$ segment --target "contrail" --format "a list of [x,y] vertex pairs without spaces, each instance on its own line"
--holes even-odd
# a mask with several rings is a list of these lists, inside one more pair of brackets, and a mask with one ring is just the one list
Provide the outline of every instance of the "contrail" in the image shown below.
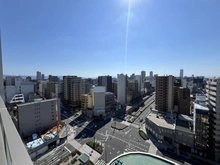
[[125,71],[125,75],[127,72],[127,52],[128,38],[129,25],[130,17],[130,13],[131,1],[133,0],[129,0],[128,9],[127,16],[126,31],[125,46],[125,69],[124,67]]

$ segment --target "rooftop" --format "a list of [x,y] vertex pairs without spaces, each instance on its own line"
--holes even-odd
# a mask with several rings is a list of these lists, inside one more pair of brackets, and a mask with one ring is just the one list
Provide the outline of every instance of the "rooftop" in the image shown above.
[[193,133],[192,128],[193,128],[192,124],[193,123],[185,120],[183,120],[177,119],[176,122],[176,129],[190,133]]
[[34,99],[33,102],[30,102],[22,104],[18,104],[18,107],[23,106],[34,104],[40,102],[41,103],[45,102],[56,101],[57,99],[58,98],[54,98],[52,99],[48,99],[44,100],[40,99]]
[[175,119],[171,119],[171,117],[169,117],[165,114],[163,114],[159,112],[152,112],[146,117],[158,126],[171,129],[175,129]]
[[178,119],[186,121],[191,121],[192,123],[193,119],[193,116],[183,115],[184,114],[179,114],[178,117]]
[[197,109],[205,111],[209,111],[208,107],[206,105],[194,103],[194,108]]

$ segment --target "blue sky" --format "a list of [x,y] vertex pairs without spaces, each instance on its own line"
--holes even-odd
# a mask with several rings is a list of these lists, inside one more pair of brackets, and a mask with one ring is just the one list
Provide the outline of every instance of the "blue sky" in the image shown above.
[[[95,77],[101,75],[110,75],[115,76],[119,73],[126,73],[129,75],[133,73],[140,74],[141,70],[145,70],[148,75],[151,70],[160,75],[171,74],[175,76],[179,76],[179,69],[184,68],[184,75],[191,76],[191,75],[220,76],[220,0],[130,0],[130,11],[128,15],[129,0],[67,0],[63,1],[59,0],[26,0],[12,1],[0,0],[0,26],[1,30],[4,74],[21,75],[35,75],[38,70],[46,75],[50,74],[57,75],[75,75],[85,77]],[[126,22],[129,15],[129,24]]]

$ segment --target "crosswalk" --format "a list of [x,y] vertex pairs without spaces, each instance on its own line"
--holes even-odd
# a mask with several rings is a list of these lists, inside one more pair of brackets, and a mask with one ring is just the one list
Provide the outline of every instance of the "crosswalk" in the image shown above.
[[107,165],[104,160],[100,159],[94,164],[97,165]]
[[132,152],[137,151],[135,148],[129,145],[127,145],[125,150],[123,151],[128,152]]

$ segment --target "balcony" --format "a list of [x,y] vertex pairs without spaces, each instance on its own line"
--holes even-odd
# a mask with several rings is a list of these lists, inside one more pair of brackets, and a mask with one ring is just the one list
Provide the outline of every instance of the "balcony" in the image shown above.
[[33,165],[32,161],[31,161],[30,157],[27,152],[23,143],[15,127],[9,114],[1,97],[0,98],[0,154],[0,164],[9,165]]

